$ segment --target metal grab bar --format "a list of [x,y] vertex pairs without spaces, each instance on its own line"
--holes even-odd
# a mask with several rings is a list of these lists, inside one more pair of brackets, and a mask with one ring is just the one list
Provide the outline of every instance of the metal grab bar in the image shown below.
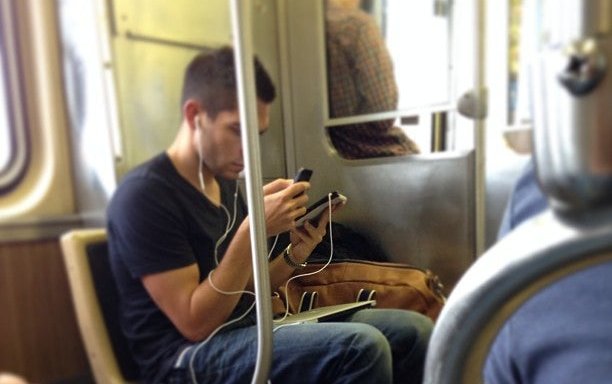
[[262,179],[259,144],[259,135],[256,102],[257,98],[254,85],[254,75],[251,20],[252,16],[251,0],[231,0],[231,20],[234,44],[234,51],[236,67],[238,103],[241,120],[242,145],[244,155],[247,198],[249,209],[249,217],[252,258],[256,299],[258,339],[257,359],[252,383],[265,383],[268,378],[269,369],[271,364],[272,342],[272,318],[271,295],[267,255],[266,231],[264,216]]

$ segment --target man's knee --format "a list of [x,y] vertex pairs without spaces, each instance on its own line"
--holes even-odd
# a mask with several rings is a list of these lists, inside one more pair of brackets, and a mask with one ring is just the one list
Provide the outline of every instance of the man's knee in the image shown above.
[[413,339],[415,344],[424,349],[427,347],[433,328],[433,321],[428,317],[419,313],[415,312],[409,312],[409,321],[413,335]]
[[364,351],[365,354],[372,354],[371,358],[383,357],[386,355],[390,357],[391,355],[389,343],[384,334],[374,327],[366,324],[352,324],[354,328],[352,336],[353,340],[349,349],[356,349],[360,351]]
[[375,378],[379,382],[391,382],[393,362],[391,349],[387,339],[379,330],[372,326],[365,324],[351,324],[350,337],[350,342],[345,351],[345,359],[346,365],[344,369],[351,371],[355,374],[361,371],[361,375],[354,378],[363,382]]
[[395,338],[397,334],[407,335],[404,337],[416,340],[423,340],[428,341],[433,328],[433,323],[430,318],[417,312],[400,309],[378,309],[376,310],[366,310],[357,312],[353,317],[351,321],[358,322],[362,322],[376,327],[389,337]]

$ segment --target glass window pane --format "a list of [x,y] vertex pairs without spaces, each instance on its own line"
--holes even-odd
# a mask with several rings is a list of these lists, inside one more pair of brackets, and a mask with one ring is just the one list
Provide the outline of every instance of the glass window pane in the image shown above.
[[363,1],[353,0],[332,0],[326,2],[325,19],[328,78],[329,118],[336,118],[399,110],[406,110],[448,103],[450,99],[450,51],[449,38],[450,16],[436,13],[430,1],[380,0]]
[[398,98],[398,91],[393,66],[393,61],[384,39],[384,34],[373,15],[360,8],[358,1],[349,1],[333,0],[326,3],[325,24],[326,33],[327,53],[329,104],[330,118],[345,117],[396,110]]
[[449,38],[450,18],[447,14],[436,15],[431,1],[421,1],[387,0],[385,13],[386,19],[385,39],[393,60],[399,91],[399,98],[398,109],[408,109],[447,103],[450,98],[450,53]]

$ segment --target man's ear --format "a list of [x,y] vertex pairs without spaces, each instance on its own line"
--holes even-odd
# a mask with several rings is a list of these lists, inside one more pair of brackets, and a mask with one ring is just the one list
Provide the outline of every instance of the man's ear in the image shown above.
[[184,120],[185,120],[191,129],[195,130],[197,127],[196,120],[200,114],[203,110],[200,105],[196,100],[192,99],[188,99],[183,105],[182,111]]

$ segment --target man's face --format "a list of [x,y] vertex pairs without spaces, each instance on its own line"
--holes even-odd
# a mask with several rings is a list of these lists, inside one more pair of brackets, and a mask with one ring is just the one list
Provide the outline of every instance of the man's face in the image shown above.
[[[243,153],[242,148],[240,118],[238,110],[219,111],[215,119],[210,119],[208,115],[204,112],[200,113],[201,140],[202,156],[204,166],[210,170],[213,174],[228,179],[236,179],[244,167]],[[269,122],[269,105],[258,100],[257,106],[259,127],[258,127],[260,134],[265,133],[268,128]]]

